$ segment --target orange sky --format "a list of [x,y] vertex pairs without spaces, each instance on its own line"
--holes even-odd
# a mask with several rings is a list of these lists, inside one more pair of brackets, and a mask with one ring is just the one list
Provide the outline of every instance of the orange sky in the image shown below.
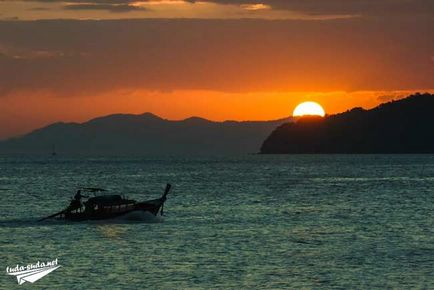
[[37,1],[0,1],[0,139],[24,133],[56,121],[81,122],[98,116],[116,113],[136,113],[151,112],[169,119],[180,119],[198,115],[213,120],[264,120],[288,117],[297,104],[304,101],[315,101],[321,104],[329,115],[357,107],[371,108],[383,102],[408,95],[414,92],[434,92],[434,42],[432,36],[434,21],[431,0],[388,1],[379,0],[374,3],[367,0],[329,0],[325,1],[269,0],[263,3],[240,0],[212,0],[194,1],[172,0],[130,1],[112,0],[107,4],[97,0]]
[[267,120],[283,118],[291,115],[296,105],[305,101],[315,101],[321,104],[328,114],[332,114],[342,112],[356,106],[371,108],[381,103],[409,95],[412,91],[390,91],[330,92],[326,93],[310,92],[283,92],[227,93],[208,91],[181,91],[165,92],[136,90],[138,91],[122,91],[90,97],[86,96],[67,98],[61,98],[53,96],[26,95],[0,98],[0,123],[4,124],[0,136],[5,137],[25,133],[31,130],[51,123],[55,121],[76,122],[83,122],[95,117],[121,112],[126,113],[140,114],[146,112],[152,112],[164,118],[177,120],[193,116],[198,116],[217,121],[230,120]]

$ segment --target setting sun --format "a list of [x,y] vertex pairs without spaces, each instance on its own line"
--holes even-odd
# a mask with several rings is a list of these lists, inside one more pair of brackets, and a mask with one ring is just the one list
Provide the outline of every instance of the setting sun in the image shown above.
[[303,102],[296,107],[293,113],[294,118],[295,117],[308,116],[306,115],[313,116],[319,116],[323,117],[325,116],[325,112],[321,105],[315,102]]

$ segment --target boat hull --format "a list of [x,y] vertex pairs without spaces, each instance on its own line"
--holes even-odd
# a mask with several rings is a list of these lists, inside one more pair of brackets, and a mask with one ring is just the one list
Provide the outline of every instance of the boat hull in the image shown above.
[[95,220],[101,220],[118,218],[131,213],[139,211],[149,213],[153,215],[153,216],[157,216],[161,209],[161,205],[155,205],[143,203],[137,203],[134,208],[123,210],[115,211],[117,212],[109,211],[97,210],[89,212],[90,211],[66,212],[56,217],[57,220],[80,221]]
[[[132,213],[147,213],[157,217],[158,214],[163,215],[163,207],[171,187],[171,185],[167,183],[164,193],[160,198],[156,199],[139,202],[125,198],[118,194],[112,195],[100,195],[88,198],[90,197],[81,195],[81,191],[79,189],[67,208],[61,211],[39,220],[40,221],[51,219],[75,221],[100,220],[117,218]],[[83,188],[83,189],[92,192],[106,191],[104,189],[96,188]],[[87,198],[87,201],[81,202],[82,198]]]

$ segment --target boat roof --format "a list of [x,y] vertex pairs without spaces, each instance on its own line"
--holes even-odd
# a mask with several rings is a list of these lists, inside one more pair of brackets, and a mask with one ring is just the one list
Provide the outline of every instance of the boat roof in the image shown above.
[[107,191],[106,189],[100,188],[88,187],[84,187],[79,189],[82,189],[80,190],[91,192],[100,192]]
[[102,196],[97,196],[89,198],[87,202],[91,204],[106,205],[113,205],[126,204],[135,203],[135,201],[133,200],[124,199],[121,195],[100,195]]

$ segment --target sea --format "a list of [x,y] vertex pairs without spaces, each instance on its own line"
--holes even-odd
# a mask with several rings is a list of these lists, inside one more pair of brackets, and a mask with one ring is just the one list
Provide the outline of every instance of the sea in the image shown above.
[[[243,156],[193,157],[145,157],[141,158],[107,157],[84,158],[50,157],[0,157],[0,267],[0,289],[434,289],[434,155],[247,155]],[[166,203],[164,216],[155,217],[145,215],[139,219],[122,218],[95,222],[37,221],[43,217],[58,212],[68,204],[79,187],[101,187],[139,201],[160,197],[167,182],[173,186]],[[16,276],[7,274],[6,268],[55,260],[62,266],[33,283],[18,285]]]

